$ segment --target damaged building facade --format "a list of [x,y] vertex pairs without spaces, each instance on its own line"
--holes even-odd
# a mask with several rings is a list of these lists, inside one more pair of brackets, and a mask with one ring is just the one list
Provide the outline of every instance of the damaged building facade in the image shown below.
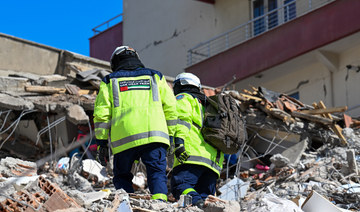
[[309,0],[260,0],[242,1],[230,0],[220,1],[214,0],[156,1],[136,0],[138,1],[124,0],[123,21],[117,26],[122,32],[122,43],[132,46],[139,51],[141,58],[147,66],[159,70],[169,76],[174,76],[183,71],[191,72],[199,76],[204,84],[215,87],[223,85],[236,77],[235,86],[237,90],[246,88],[250,85],[257,86],[263,86],[275,91],[288,94],[298,98],[303,102],[309,104],[320,99],[327,105],[331,107],[348,105],[348,114],[357,116],[360,112],[360,101],[352,96],[357,95],[360,61],[358,56],[360,50],[359,35],[358,10],[360,6],[358,1]]

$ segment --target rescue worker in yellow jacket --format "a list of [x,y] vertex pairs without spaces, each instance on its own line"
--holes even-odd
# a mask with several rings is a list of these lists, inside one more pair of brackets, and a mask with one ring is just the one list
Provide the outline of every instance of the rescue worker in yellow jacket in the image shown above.
[[201,133],[201,128],[203,124],[204,112],[206,101],[206,96],[200,91],[201,85],[199,78],[193,74],[189,73],[180,73],[175,79],[173,87],[177,102],[177,111],[178,119],[177,128],[174,139],[175,145],[174,156],[174,167],[171,180],[171,185],[172,193],[177,200],[182,195],[188,195],[192,196],[192,204],[202,208],[208,195],[214,195],[216,186],[217,179],[220,175],[224,158],[224,154],[206,142]]
[[110,141],[112,154],[114,154],[113,167],[113,183],[116,189],[122,188],[129,193],[133,193],[132,181],[133,177],[131,170],[134,161],[140,158],[146,167],[148,185],[153,199],[157,199],[167,201],[166,153],[170,143],[170,139],[174,134],[177,120],[176,109],[176,102],[174,94],[168,85],[164,76],[158,71],[146,68],[142,64],[136,51],[128,46],[121,46],[116,48],[112,55],[110,60],[112,73],[103,78],[100,84],[100,89],[95,102],[94,113],[95,134],[98,146],[97,159],[102,165],[106,165],[108,158],[108,141]]

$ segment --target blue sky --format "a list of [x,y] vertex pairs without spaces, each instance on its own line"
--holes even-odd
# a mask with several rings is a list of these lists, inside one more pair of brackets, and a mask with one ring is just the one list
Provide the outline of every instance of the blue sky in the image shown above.
[[[93,36],[92,28],[97,26],[123,12],[122,0],[64,0],[60,1],[46,0],[1,0],[0,7],[0,32],[57,48],[62,49],[89,56],[89,38]],[[120,20],[119,18],[109,23],[114,25]]]

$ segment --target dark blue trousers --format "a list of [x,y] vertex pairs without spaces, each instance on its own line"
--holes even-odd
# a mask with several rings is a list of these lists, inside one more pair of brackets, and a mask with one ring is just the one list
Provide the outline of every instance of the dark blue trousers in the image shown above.
[[208,195],[214,195],[216,190],[216,182],[218,175],[213,171],[205,166],[189,164],[183,164],[185,165],[180,165],[174,168],[173,171],[171,181],[171,187],[172,193],[177,200],[181,196],[186,189],[188,191],[193,189],[196,191],[191,191],[187,194],[192,196],[192,204],[194,204],[201,199],[205,200]]
[[134,162],[140,158],[146,167],[147,173],[147,180],[150,192],[153,194],[161,193],[167,195],[168,190],[167,186],[166,165],[167,167],[166,158],[167,145],[160,143],[153,143],[144,145],[129,149],[125,151],[118,153],[114,155],[114,167],[113,171],[114,175],[113,179],[113,183],[116,189],[120,189],[123,188],[126,192],[130,193],[134,192],[132,185],[133,174],[131,173],[131,169]]

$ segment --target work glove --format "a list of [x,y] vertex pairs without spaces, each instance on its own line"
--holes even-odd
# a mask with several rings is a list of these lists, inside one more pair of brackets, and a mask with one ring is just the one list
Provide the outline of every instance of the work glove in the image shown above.
[[181,145],[176,145],[175,148],[174,152],[175,156],[180,163],[183,164],[189,157],[188,153],[187,153],[183,144],[179,144]]
[[107,145],[98,145],[97,150],[96,159],[101,165],[106,167],[108,162],[109,162],[109,149]]

